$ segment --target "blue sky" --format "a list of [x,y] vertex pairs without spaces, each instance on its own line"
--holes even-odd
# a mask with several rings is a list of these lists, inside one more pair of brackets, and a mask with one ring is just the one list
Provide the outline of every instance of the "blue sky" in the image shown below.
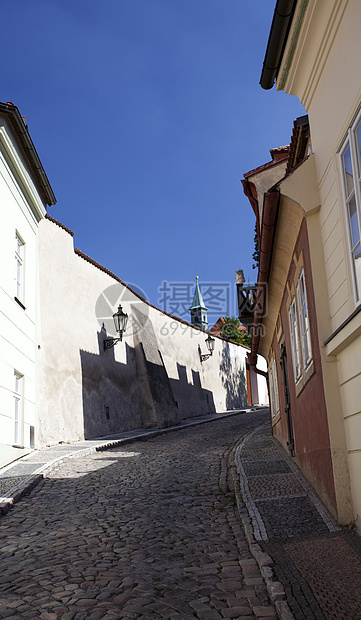
[[259,82],[275,1],[213,0],[71,0],[14,0],[3,5],[2,51],[2,101],[13,101],[27,120],[30,133],[57,199],[58,203],[47,212],[74,231],[74,245],[144,293],[152,304],[165,307],[158,289],[163,283],[192,282],[197,274],[201,283],[227,283],[231,300],[234,293],[234,272],[241,267],[251,281],[257,276],[252,267],[254,216],[240,184],[243,173],[270,160],[269,149],[289,143],[294,119],[305,113],[297,98],[275,91],[262,91]]

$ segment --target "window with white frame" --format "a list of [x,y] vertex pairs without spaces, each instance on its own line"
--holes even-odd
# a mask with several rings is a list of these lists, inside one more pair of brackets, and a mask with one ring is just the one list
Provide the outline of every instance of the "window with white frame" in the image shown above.
[[14,379],[15,383],[14,388],[14,445],[18,446],[22,445],[22,440],[23,410],[22,412],[23,400],[22,394],[23,388],[23,375],[14,370]]
[[361,196],[361,159],[360,155],[361,143],[361,120],[360,115],[349,129],[346,140],[340,153],[346,214],[348,225],[350,252],[353,274],[356,301],[359,303],[361,294],[361,257],[360,234]]
[[276,414],[275,405],[275,399],[273,381],[273,371],[272,364],[270,364],[268,372],[269,380],[270,399],[271,411],[272,418],[275,418]]
[[296,286],[296,293],[292,299],[289,309],[289,319],[292,355],[294,378],[299,387],[303,385],[303,379],[307,379],[313,371],[312,356],[312,350],[310,326],[309,311],[307,297],[306,282],[304,268],[302,267],[299,274]]
[[296,303],[296,299],[297,298],[293,297],[289,309],[289,320],[290,328],[291,344],[293,365],[294,377],[296,382],[300,379],[302,375],[301,360],[300,352],[299,335],[299,329],[297,311]]
[[297,286],[297,298],[298,308],[299,324],[302,353],[302,358],[303,368],[306,369],[309,365],[312,359],[312,354],[310,330],[310,326],[308,308],[306,289],[304,271],[302,267]]
[[271,404],[271,410],[272,418],[276,417],[280,410],[279,400],[278,385],[277,375],[276,364],[275,358],[273,358],[269,366],[269,381]]
[[16,231],[15,236],[15,297],[18,301],[23,302],[24,284],[24,242]]

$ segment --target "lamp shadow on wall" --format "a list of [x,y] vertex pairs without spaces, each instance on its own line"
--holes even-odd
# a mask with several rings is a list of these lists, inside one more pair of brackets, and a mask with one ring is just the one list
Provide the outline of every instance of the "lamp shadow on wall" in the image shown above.
[[232,362],[230,357],[229,344],[225,343],[222,350],[222,355],[220,367],[220,377],[223,385],[226,391],[226,409],[229,410],[237,409],[247,405],[247,389],[245,375],[241,370],[238,374],[234,372],[234,368],[232,366]]
[[169,377],[160,351],[156,357],[159,363],[147,360],[142,341],[137,347],[137,351],[124,340],[115,346],[125,346],[125,363],[115,360],[115,349],[111,348],[104,352],[103,343],[108,334],[103,327],[98,333],[99,354],[80,350],[82,378],[82,393],[84,438],[89,439],[144,428],[160,428],[177,424],[184,418],[202,415],[216,411],[212,392],[201,387],[200,373],[191,369],[192,379],[188,381],[186,367],[177,363],[178,379]]

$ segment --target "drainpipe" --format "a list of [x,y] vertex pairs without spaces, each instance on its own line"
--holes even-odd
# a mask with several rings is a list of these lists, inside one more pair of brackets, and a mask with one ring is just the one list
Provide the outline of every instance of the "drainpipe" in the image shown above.
[[266,51],[260,82],[261,87],[267,90],[272,88],[277,77],[282,60],[283,55],[289,31],[296,6],[298,0],[277,0]]
[[258,284],[255,311],[253,323],[253,330],[251,346],[251,350],[247,355],[249,365],[255,373],[259,374],[265,377],[268,385],[268,373],[257,368],[257,356],[259,347],[260,335],[260,328],[263,316],[262,297],[264,293],[260,287],[268,283],[273,246],[274,235],[276,224],[279,199],[279,190],[271,190],[265,194],[263,210],[262,227],[260,239],[260,258],[258,274]]

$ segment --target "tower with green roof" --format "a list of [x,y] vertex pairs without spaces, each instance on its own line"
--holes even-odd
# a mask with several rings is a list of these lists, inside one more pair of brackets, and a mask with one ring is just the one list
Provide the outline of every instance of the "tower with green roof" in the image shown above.
[[191,316],[191,324],[206,330],[208,329],[207,310],[205,306],[199,286],[198,281],[198,276],[196,276],[196,285],[192,305],[189,309]]

